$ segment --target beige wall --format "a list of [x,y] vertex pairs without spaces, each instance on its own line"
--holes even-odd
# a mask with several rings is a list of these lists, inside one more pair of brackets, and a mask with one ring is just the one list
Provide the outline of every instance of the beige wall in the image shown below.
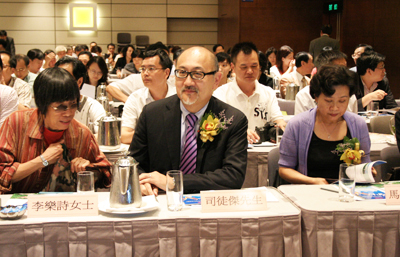
[[97,31],[84,34],[70,31],[67,21],[68,17],[68,4],[77,1],[58,0],[4,0],[0,0],[0,29],[6,30],[9,36],[14,38],[17,53],[25,53],[32,48],[38,48],[42,50],[53,49],[58,45],[85,44],[95,41],[105,50],[107,44],[111,42],[117,43],[117,33],[122,32],[132,33],[132,44],[135,44],[135,35],[148,35],[152,44],[158,41],[168,44],[181,45],[185,47],[197,44],[203,45],[208,48],[217,43],[218,17],[218,0],[93,0],[89,2],[98,4],[99,15]]

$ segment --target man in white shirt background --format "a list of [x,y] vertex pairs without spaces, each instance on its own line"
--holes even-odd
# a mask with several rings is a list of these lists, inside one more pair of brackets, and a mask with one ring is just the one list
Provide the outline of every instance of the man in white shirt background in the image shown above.
[[[0,84],[0,127],[6,118],[13,112],[18,110],[18,96],[15,90],[12,88],[5,85]],[[1,58],[0,59],[0,82],[2,79],[3,64]]]
[[41,68],[45,57],[43,52],[39,49],[32,49],[27,52],[27,55],[30,60],[29,70],[30,72],[35,74],[39,74]]
[[136,124],[144,106],[149,103],[158,100],[163,99],[177,93],[175,87],[168,85],[167,81],[169,77],[172,66],[172,62],[167,54],[161,49],[146,51],[140,70],[143,83],[145,87],[133,92],[128,98],[125,104],[122,116],[122,124],[121,143],[130,144],[135,130]]
[[287,86],[291,83],[293,83],[297,85],[302,89],[308,85],[310,84],[310,79],[305,75],[309,75],[314,67],[313,60],[313,58],[309,53],[305,52],[300,52],[296,54],[295,59],[296,70],[293,71],[289,73],[283,75],[280,82],[281,88],[281,94],[283,99],[285,99]]
[[255,143],[260,139],[255,130],[256,127],[263,127],[268,122],[275,122],[283,130],[286,125],[279,107],[275,91],[270,88],[259,83],[257,80],[260,69],[258,55],[258,51],[255,45],[249,42],[237,43],[231,50],[232,62],[232,68],[236,74],[236,80],[227,84],[223,85],[214,91],[214,96],[240,110],[245,114],[248,120],[248,134],[247,138],[250,143]]

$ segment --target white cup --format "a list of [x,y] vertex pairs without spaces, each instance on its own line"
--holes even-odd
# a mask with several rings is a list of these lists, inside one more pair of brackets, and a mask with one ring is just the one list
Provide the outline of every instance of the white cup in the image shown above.
[[77,174],[77,192],[80,193],[93,193],[95,192],[94,187],[94,173],[91,171],[83,171],[78,173]]
[[173,211],[178,211],[182,210],[184,204],[183,201],[183,178],[182,171],[178,170],[172,170],[167,172],[166,177],[166,182],[167,188],[166,186],[167,204],[168,210]]
[[355,179],[354,181],[356,169],[353,166],[353,164],[351,164],[341,163],[339,169],[339,201],[344,202],[350,202],[354,201],[355,189]]

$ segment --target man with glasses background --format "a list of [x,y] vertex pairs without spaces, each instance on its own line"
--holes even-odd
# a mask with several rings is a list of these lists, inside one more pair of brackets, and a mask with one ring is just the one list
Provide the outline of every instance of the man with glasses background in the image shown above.
[[[247,119],[243,113],[229,105],[220,101],[211,95],[218,86],[221,74],[218,70],[218,61],[213,53],[202,47],[193,47],[186,50],[178,57],[175,74],[176,95],[151,103],[145,106],[138,120],[130,148],[131,156],[139,162],[139,168],[142,173],[139,178],[143,195],[158,194],[159,189],[166,190],[166,172],[170,170],[182,170],[184,174],[183,181],[185,193],[196,193],[202,190],[240,189],[244,181],[247,162]],[[210,115],[214,115],[220,121],[228,121],[219,133],[210,140],[202,141],[199,131],[200,128],[211,131],[216,123],[201,122]]]
[[143,83],[145,87],[135,91],[129,96],[125,104],[122,116],[122,122],[121,143],[130,144],[134,133],[137,121],[142,111],[143,107],[147,104],[170,96],[176,94],[176,88],[167,84],[167,80],[169,77],[172,66],[172,62],[167,54],[163,50],[157,49],[158,50],[147,51],[145,54],[144,59],[140,68],[141,76]]
[[241,110],[246,116],[249,122],[248,129],[248,139],[249,143],[255,143],[260,139],[255,130],[256,127],[263,127],[268,122],[275,122],[283,130],[286,125],[279,107],[275,91],[269,87],[261,84],[257,81],[260,70],[258,51],[255,45],[249,42],[237,43],[231,50],[232,63],[231,65],[236,75],[235,81],[223,85],[214,91],[214,96],[223,101]]

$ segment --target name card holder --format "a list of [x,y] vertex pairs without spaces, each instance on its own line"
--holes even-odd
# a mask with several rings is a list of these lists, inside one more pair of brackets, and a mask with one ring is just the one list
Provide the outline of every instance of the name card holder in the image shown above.
[[98,216],[98,195],[93,193],[87,194],[81,194],[75,193],[73,194],[47,194],[43,195],[31,194],[28,195],[28,218],[33,218],[37,217],[41,218],[46,217],[86,216]]
[[387,184],[389,185],[384,185],[385,190],[386,202],[387,205],[400,205],[400,185],[398,184]]
[[201,208],[202,212],[227,212],[250,211],[260,211],[267,210],[266,189],[247,189],[243,190],[229,190],[207,191],[200,191],[201,199]]

